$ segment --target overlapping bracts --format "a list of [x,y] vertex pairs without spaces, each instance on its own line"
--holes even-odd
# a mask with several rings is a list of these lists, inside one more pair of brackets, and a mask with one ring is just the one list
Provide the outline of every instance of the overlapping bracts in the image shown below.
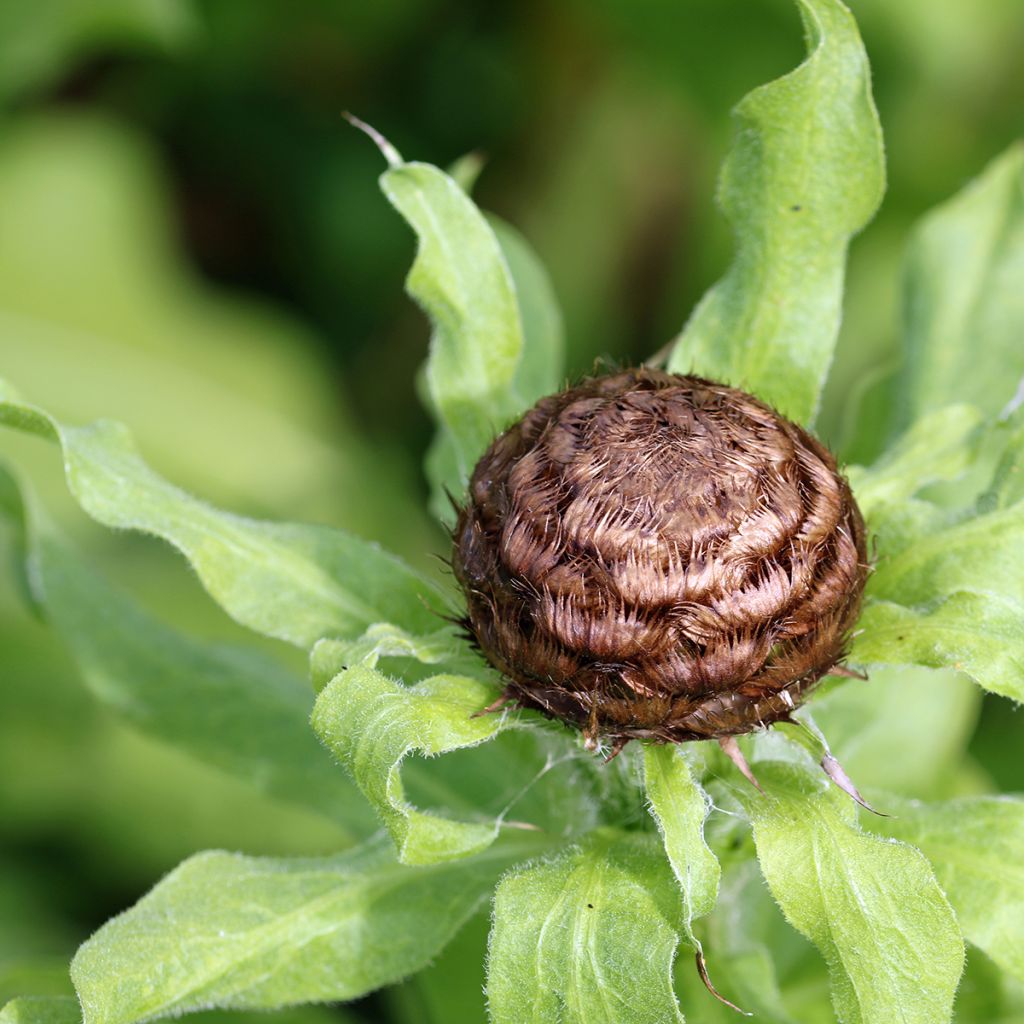
[[617,746],[634,736],[673,742],[743,734],[786,717],[818,680],[841,661],[867,576],[863,521],[831,454],[816,439],[747,393],[709,381],[647,369],[636,369],[596,378],[542,400],[493,443],[476,467],[454,534],[454,569],[468,600],[467,626],[487,658],[509,678],[508,697],[583,729],[592,745],[604,736]]

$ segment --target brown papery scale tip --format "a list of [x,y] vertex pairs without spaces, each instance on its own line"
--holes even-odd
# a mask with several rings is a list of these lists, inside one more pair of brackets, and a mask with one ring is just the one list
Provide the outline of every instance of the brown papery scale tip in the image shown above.
[[675,743],[713,738],[738,751],[727,739],[786,719],[824,675],[839,670],[868,573],[863,519],[831,453],[811,435],[748,393],[703,379],[648,369],[634,369],[594,378],[542,400],[495,440],[476,466],[455,530],[453,568],[468,600],[466,626],[488,660],[509,679],[504,697],[582,730],[591,749],[606,742],[615,752],[633,738]]

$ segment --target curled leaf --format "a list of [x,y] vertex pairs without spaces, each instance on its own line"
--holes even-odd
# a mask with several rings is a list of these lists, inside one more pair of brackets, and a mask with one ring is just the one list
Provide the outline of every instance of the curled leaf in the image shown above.
[[797,0],[808,40],[808,58],[795,71],[748,94],[734,111],[740,128],[720,176],[719,200],[737,235],[737,253],[726,275],[704,296],[677,342],[668,366],[674,372],[695,372],[751,391],[797,421],[808,423],[814,416],[840,325],[845,259],[849,239],[870,220],[884,192],[884,163],[881,132],[871,93],[868,61],[852,14],[839,0]]

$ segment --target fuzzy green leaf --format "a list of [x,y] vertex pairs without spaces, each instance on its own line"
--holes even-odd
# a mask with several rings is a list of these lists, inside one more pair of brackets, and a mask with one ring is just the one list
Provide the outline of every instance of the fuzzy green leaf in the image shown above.
[[[471,674],[484,674],[486,671],[480,658],[456,632],[453,627],[445,627],[429,634],[414,635],[389,623],[377,623],[370,627],[357,639],[349,641],[323,639],[314,646],[310,656],[310,671],[314,688],[318,693],[340,672],[350,666],[359,664],[371,668],[376,668],[381,658],[400,659],[406,665],[413,662],[423,666],[444,665],[448,671],[456,667]],[[408,678],[408,673],[402,672],[400,678]]]
[[863,631],[855,641],[851,658],[862,664],[914,664],[936,668],[949,667],[968,674],[986,689],[1020,702],[1024,701],[1024,641],[1021,636],[1022,614],[1019,603],[1004,601],[992,595],[966,592],[957,592],[918,607],[909,607],[894,601],[872,600],[867,603],[858,622],[858,631]]
[[[264,655],[246,648],[199,642],[161,624],[89,570],[47,530],[35,528],[24,515],[11,519],[0,507],[0,516],[21,532],[28,551],[28,569],[36,597],[77,662],[89,689],[97,698],[138,729],[245,780],[274,796],[321,811],[359,837],[373,830],[373,818],[360,795],[337,770],[309,730],[310,697],[308,684]],[[13,478],[0,465],[0,489],[16,488]]]
[[356,636],[374,622],[391,621],[414,631],[434,631],[443,601],[433,586],[380,548],[337,529],[308,525],[267,523],[216,510],[162,479],[142,460],[126,427],[104,420],[85,427],[65,427],[43,411],[20,400],[6,382],[0,381],[0,423],[61,444],[69,489],[86,512],[105,526],[143,531],[164,538],[185,555],[212,596],[234,619],[258,632],[308,648],[323,636]]
[[1024,702],[1024,560],[1024,491],[1019,483],[1024,457],[1024,429],[1013,421],[993,428],[982,439],[989,446],[997,441],[996,433],[1009,428],[1009,436],[991,486],[981,497],[974,516],[952,515],[925,502],[905,502],[902,515],[907,521],[894,532],[902,535],[896,543],[886,543],[867,587],[867,597],[852,657],[863,662],[950,667],[967,673],[986,689]]
[[450,176],[428,164],[398,162],[381,176],[381,186],[386,196],[414,230],[419,240],[418,252],[407,279],[407,290],[431,319],[433,334],[425,376],[430,400],[449,439],[457,471],[463,485],[482,451],[523,405],[513,386],[524,346],[523,326],[512,276],[495,234],[473,202]]
[[564,330],[561,313],[546,269],[524,236],[510,224],[489,214],[487,219],[497,239],[512,277],[523,330],[523,346],[512,387],[521,407],[515,411],[520,412],[544,396],[560,390],[564,385]]
[[532,849],[505,844],[460,865],[411,868],[397,864],[389,844],[382,838],[339,856],[313,859],[257,858],[222,852],[204,852],[184,862],[131,909],[106,924],[78,950],[70,971],[83,1007],[85,1024],[121,1024],[213,1006],[267,1009],[305,1002],[352,999],[399,979],[429,963],[482,902],[498,874]]
[[900,507],[925,487],[935,482],[954,479],[969,468],[976,452],[981,416],[972,406],[952,405],[925,414],[869,468],[851,467],[848,476],[859,506],[872,532],[883,530],[888,517],[899,513]]
[[593,834],[585,844],[545,861],[515,869],[502,880],[497,889],[489,951],[487,992],[493,1024],[663,1024],[684,1021],[671,986],[671,972],[681,926],[678,889],[656,838],[650,835],[603,832]]
[[927,856],[953,906],[966,938],[985,952],[1001,969],[1024,981],[1024,865],[1020,856],[1024,846],[1024,800],[1011,797],[969,797],[929,805],[913,801],[893,802],[894,817],[880,822],[886,833],[914,844]]
[[494,699],[494,690],[482,681],[464,676],[438,675],[408,688],[365,665],[356,665],[340,672],[319,694],[312,717],[313,728],[354,779],[391,834],[403,864],[430,864],[479,852],[495,841],[501,823],[497,820],[463,822],[418,810],[407,800],[400,773],[402,760],[414,750],[429,756],[476,745],[494,737],[506,723],[505,714],[471,717]]
[[659,745],[649,744],[644,747],[644,780],[651,812],[663,837],[666,852],[682,896],[682,931],[694,949],[700,950],[700,944],[693,933],[692,921],[710,913],[716,903],[720,873],[719,862],[704,840],[704,823],[710,809],[710,801],[695,779],[681,749],[671,744]]
[[82,1018],[78,1000],[70,996],[24,996],[13,999],[0,1008],[0,1024],[79,1024]]
[[918,227],[908,252],[905,280],[906,353],[902,405],[908,422],[928,410],[949,402],[967,401],[989,414],[996,414],[1011,400],[1024,373],[1024,346],[1020,342],[1024,316],[1024,144],[1017,144],[990,164],[976,181],[928,215]]
[[700,302],[674,348],[668,367],[677,372],[695,372],[745,388],[798,421],[807,423],[814,416],[839,329],[846,251],[850,237],[866,224],[878,206],[885,188],[882,137],[871,94],[868,62],[853,16],[839,0],[797,0],[808,38],[808,59],[788,75],[753,91],[735,108],[740,130],[720,176],[719,200],[737,235],[737,252],[731,268]]
[[[521,349],[514,375],[508,384],[508,405],[504,419],[511,420],[542,396],[556,391],[563,386],[564,358],[564,335],[561,315],[547,272],[525,238],[509,224],[489,214],[486,221],[494,235],[512,282],[521,325]],[[427,368],[425,400],[441,423],[426,457],[426,472],[431,485],[430,509],[441,522],[449,524],[455,520],[450,495],[457,498],[465,491],[469,473],[479,453],[467,467],[462,464],[454,435],[443,416],[439,416],[435,389],[431,387],[430,359]],[[472,336],[467,336],[466,344],[475,344]],[[488,443],[498,430],[493,430],[487,439]]]
[[938,1024],[949,1020],[964,958],[963,945],[954,915],[923,856],[916,849],[861,833],[855,823],[855,806],[846,796],[797,766],[760,762],[755,769],[769,796],[742,793],[753,823],[758,859],[771,892],[792,925],[818,946],[829,968],[834,1006],[841,1024],[876,1024],[883,1021],[899,1021],[903,1024]]

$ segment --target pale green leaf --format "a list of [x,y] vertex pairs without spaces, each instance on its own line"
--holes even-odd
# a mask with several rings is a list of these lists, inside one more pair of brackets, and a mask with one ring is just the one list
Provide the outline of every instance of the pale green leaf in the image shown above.
[[840,0],[797,0],[808,38],[808,59],[793,72],[748,94],[737,107],[738,135],[720,176],[719,199],[737,234],[737,255],[728,272],[701,301],[674,348],[668,367],[677,372],[694,372],[746,388],[799,422],[809,423],[815,413],[839,328],[846,252],[850,237],[868,223],[885,191],[882,138],[871,94],[868,62],[853,17]]
[[309,729],[308,718],[312,702],[307,684],[270,658],[248,648],[199,642],[158,622],[125,595],[88,570],[49,530],[35,526],[24,514],[13,477],[0,464],[0,494],[14,490],[20,515],[11,518],[1,506],[0,516],[16,529],[27,551],[27,567],[35,597],[78,664],[88,688],[101,701],[141,731],[243,779],[274,796],[319,810],[360,836],[372,831],[373,819],[362,798],[331,762]]
[[[377,623],[368,628],[360,637],[350,641],[324,639],[317,642],[310,655],[310,670],[314,689],[319,693],[337,674],[350,666],[359,665],[376,668],[381,658],[400,659],[401,664],[408,665],[414,662],[424,666],[444,665],[448,670],[483,676],[489,672],[479,655],[470,649],[466,641],[450,625],[428,634],[414,635],[389,623]],[[408,679],[411,672],[398,672],[401,678]]]
[[659,745],[649,744],[644,747],[644,775],[646,792],[651,812],[663,837],[666,853],[677,881],[682,899],[682,931],[692,946],[699,951],[700,945],[693,932],[693,921],[710,913],[717,898],[720,870],[718,861],[704,840],[704,824],[710,809],[710,802],[694,777],[689,764],[678,746],[670,744]]
[[0,1010],[0,1024],[79,1024],[82,1018],[78,1000],[70,996],[22,996],[9,1001]]
[[104,925],[78,952],[70,970],[83,1007],[85,1024],[121,1024],[213,1006],[268,1009],[297,1003],[353,999],[425,966],[484,900],[498,873],[535,848],[503,844],[472,860],[455,865],[414,868],[399,866],[387,841],[382,838],[339,856],[311,859],[257,858],[222,852],[204,852],[184,862],[131,909]]
[[968,674],[986,689],[1018,701],[1024,701],[1024,642],[1021,635],[1022,612],[1018,603],[1001,600],[993,595],[957,591],[920,607],[909,607],[893,601],[873,600],[867,603],[858,622],[858,634],[850,659],[863,664],[914,664],[937,668],[949,667]]
[[[966,672],[986,689],[1024,701],[1024,578],[1024,495],[1019,484],[1024,434],[1014,423],[991,487],[981,496],[976,515],[948,514],[924,502],[904,502],[904,523],[894,531],[889,524],[882,539],[894,532],[900,535],[896,543],[885,543],[869,583],[852,656],[859,661],[889,664],[912,663],[933,667],[949,667]],[[984,435],[986,445],[995,444],[1000,426]]]
[[452,179],[437,168],[424,163],[397,163],[383,174],[380,185],[388,198],[417,234],[420,246],[407,280],[407,290],[428,315],[434,328],[425,376],[431,404],[450,439],[460,480],[466,481],[476,461],[492,439],[522,407],[513,385],[523,348],[523,328],[511,273],[492,229],[472,201]]
[[859,506],[871,530],[876,532],[883,528],[887,516],[897,514],[901,505],[931,483],[954,479],[969,468],[976,452],[981,416],[973,407],[965,405],[951,405],[925,414],[869,468],[850,467],[848,476]]
[[523,331],[523,347],[513,383],[514,392],[521,406],[516,412],[522,411],[542,397],[565,387],[564,353],[565,343],[562,317],[548,273],[539,258],[523,235],[513,226],[493,215],[488,215],[487,219],[499,243],[513,280]]
[[855,824],[855,805],[844,795],[798,766],[760,761],[755,769],[768,797],[741,791],[753,824],[758,857],[768,886],[789,922],[818,946],[829,968],[835,1010],[842,1024],[879,1024],[883,1022],[938,1024],[949,1020],[964,957],[963,945],[954,915],[923,856],[913,848],[862,833]]
[[656,837],[648,834],[602,832],[593,834],[586,843],[550,859],[513,870],[498,884],[489,952],[487,994],[493,1024],[651,1024],[684,1021],[672,989],[671,972],[681,926],[679,892]]
[[905,281],[906,355],[901,406],[908,422],[939,405],[965,400],[991,416],[1001,411],[1013,396],[1024,373],[1024,348],[1021,344],[1021,326],[1024,320],[1024,147],[1019,142],[997,159],[962,192],[929,214],[918,227],[908,252]]
[[915,844],[928,858],[954,909],[965,936],[1004,970],[1024,981],[1024,801],[1018,797],[966,797],[932,805],[909,800],[893,802],[893,817],[879,823],[886,833]]
[[476,853],[493,843],[501,826],[499,820],[460,821],[419,810],[407,800],[400,773],[402,760],[415,750],[429,756],[486,742],[506,725],[506,714],[473,716],[494,699],[494,689],[478,679],[463,676],[437,675],[409,688],[364,665],[354,665],[339,674],[319,693],[312,716],[313,729],[357,783],[391,834],[403,864],[428,864]]
[[259,632],[309,648],[323,636],[356,636],[376,621],[392,621],[411,630],[427,632],[436,629],[443,601],[434,587],[377,546],[329,527],[256,521],[214,509],[161,478],[142,460],[126,427],[104,420],[85,427],[66,427],[39,409],[20,401],[9,386],[0,380],[0,423],[62,444],[68,487],[86,512],[105,526],[143,531],[164,538],[185,555],[212,596],[234,619]]
[[[493,215],[488,215],[486,219],[499,245],[513,282],[522,328],[522,347],[514,378],[509,386],[515,398],[514,414],[521,412],[545,395],[555,392],[564,386],[564,335],[561,315],[546,271],[524,237],[510,225]],[[457,499],[464,493],[467,480],[460,467],[458,453],[451,433],[442,422],[428,452],[426,463],[427,476],[432,486],[430,504],[432,512],[442,523],[454,522],[454,511],[449,495]],[[434,403],[428,394],[428,406]]]
[[[991,433],[1006,432],[1006,442],[989,488],[979,497],[978,512],[986,513],[1024,505],[1024,413],[1019,413],[999,423]],[[998,443],[998,438],[994,435],[990,441]]]

